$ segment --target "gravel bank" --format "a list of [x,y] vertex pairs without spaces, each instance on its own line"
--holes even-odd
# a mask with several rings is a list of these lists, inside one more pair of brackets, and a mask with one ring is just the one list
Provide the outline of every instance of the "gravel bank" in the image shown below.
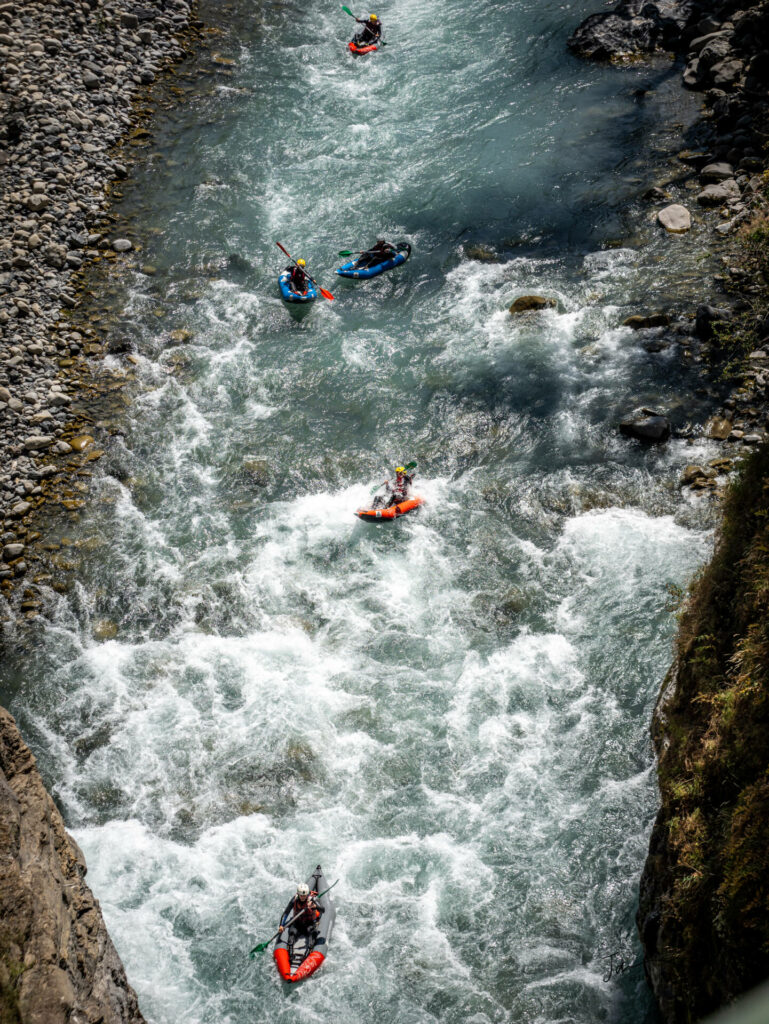
[[133,101],[165,68],[186,56],[191,29],[196,28],[189,0],[143,0],[140,6],[117,0],[28,0],[26,4],[0,3],[0,459],[0,585],[6,593],[26,572],[25,551],[29,538],[26,517],[45,500],[45,491],[74,470],[72,435],[78,433],[76,407],[80,379],[95,367],[103,349],[96,334],[71,329],[61,314],[78,306],[78,293],[72,278],[87,259],[115,257],[133,247],[129,239],[112,236],[103,224],[108,205],[105,187],[127,176],[127,166],[114,156],[116,145],[134,126]]

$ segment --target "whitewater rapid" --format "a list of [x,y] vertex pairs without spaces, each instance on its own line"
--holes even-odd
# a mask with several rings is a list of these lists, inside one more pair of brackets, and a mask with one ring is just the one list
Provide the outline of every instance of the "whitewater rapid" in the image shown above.
[[[122,331],[137,344],[139,386],[94,480],[88,511],[65,533],[78,580],[40,629],[34,648],[5,669],[3,689],[90,864],[89,878],[146,1017],[155,1024],[279,1021],[636,1024],[653,1019],[640,970],[607,983],[603,955],[619,947],[635,956],[632,914],[657,796],[647,730],[652,702],[670,659],[675,622],[669,591],[684,584],[710,550],[710,513],[676,491],[680,467],[709,455],[704,440],[644,452],[616,434],[619,413],[645,402],[691,409],[698,381],[676,345],[650,353],[621,322],[629,314],[682,293],[700,265],[651,231],[628,242],[628,222],[642,220],[635,146],[679,99],[663,70],[586,67],[565,53],[563,41],[591,3],[390,3],[380,12],[390,39],[384,51],[357,63],[344,50],[350,18],[309,2],[220,13],[204,2],[221,61],[193,80],[187,102],[159,122],[153,146],[122,204],[154,274],[133,270],[119,283]],[[317,862],[336,880],[337,924],[326,965],[310,983],[285,992],[269,959],[248,961],[248,949],[270,935],[292,889]],[[375,530],[352,514],[395,463],[414,458],[422,513]],[[365,285],[335,278],[336,250],[369,244],[379,234],[412,242],[408,264]],[[294,318],[277,297],[278,240],[302,257],[336,299]],[[512,319],[508,304],[531,291],[557,300],[541,315]],[[488,247],[495,261],[469,260],[469,245]],[[652,83],[646,108],[633,94]]]

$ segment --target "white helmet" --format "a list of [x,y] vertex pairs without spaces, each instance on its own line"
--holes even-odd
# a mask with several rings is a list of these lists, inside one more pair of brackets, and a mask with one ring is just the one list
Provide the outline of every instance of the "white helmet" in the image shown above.
[[307,884],[301,883],[297,886],[296,895],[301,898],[306,898],[309,896],[310,890]]

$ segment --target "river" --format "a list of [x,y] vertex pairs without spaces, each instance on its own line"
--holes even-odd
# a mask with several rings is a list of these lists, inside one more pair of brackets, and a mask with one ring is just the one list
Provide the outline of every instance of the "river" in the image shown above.
[[[163,115],[120,207],[154,272],[128,271],[117,284],[123,332],[138,345],[140,387],[94,479],[88,510],[66,533],[77,581],[3,668],[1,689],[90,864],[89,878],[147,1018],[155,1024],[316,1022],[639,1024],[655,1020],[640,968],[605,982],[606,952],[639,956],[632,918],[657,795],[648,731],[653,700],[671,657],[674,593],[709,554],[711,514],[676,489],[682,465],[708,456],[704,441],[644,450],[616,434],[617,418],[638,404],[664,405],[680,426],[702,403],[700,371],[677,343],[652,353],[620,322],[632,313],[679,304],[705,273],[695,245],[657,232],[639,195],[663,172],[677,121],[695,116],[668,65],[616,69],[577,62],[564,40],[596,2],[388,2],[378,11],[388,46],[356,61],[343,48],[354,24],[339,7],[302,2],[221,5],[202,0],[202,17],[218,26],[199,77],[180,69],[185,101]],[[249,947],[270,935],[294,885],[319,861],[337,885],[337,926],[324,969],[306,985],[282,989],[269,956],[249,962]],[[416,459],[422,513],[376,529],[356,521],[352,512],[395,464]],[[408,264],[367,284],[336,278],[337,249],[366,247],[379,235],[413,244]],[[279,240],[337,296],[298,317],[278,299]],[[528,292],[556,298],[558,308],[514,319],[508,305]],[[498,261],[470,260],[473,245],[498,253]]]

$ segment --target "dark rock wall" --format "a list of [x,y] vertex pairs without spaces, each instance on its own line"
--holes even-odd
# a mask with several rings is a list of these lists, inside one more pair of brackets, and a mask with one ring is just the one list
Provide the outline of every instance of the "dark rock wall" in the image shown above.
[[694,584],[680,623],[675,663],[663,688],[654,717],[653,736],[659,760],[660,806],[641,883],[638,923],[647,959],[647,973],[665,1020],[674,1024],[696,1022],[769,977],[769,447],[763,446],[750,460],[726,500],[724,520],[714,558]]
[[0,707],[0,1021],[9,1024],[139,1024],[144,1021],[102,917],[99,905],[85,882],[86,866],[80,849],[66,831],[61,816],[43,784],[33,756],[8,713]]

